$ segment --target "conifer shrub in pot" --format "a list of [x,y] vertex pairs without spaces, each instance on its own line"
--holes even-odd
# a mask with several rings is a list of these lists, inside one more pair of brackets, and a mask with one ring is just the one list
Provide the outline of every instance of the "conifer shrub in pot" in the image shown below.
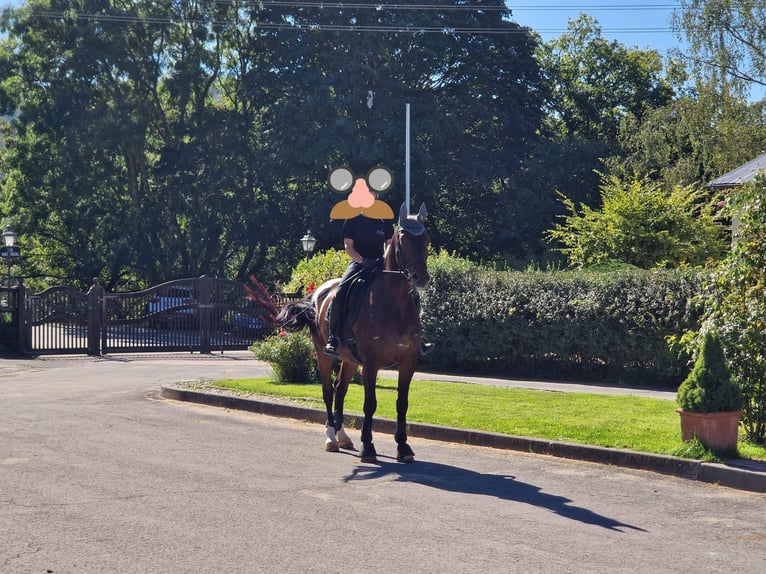
[[678,412],[681,418],[682,440],[687,441],[697,437],[703,445],[715,452],[731,452],[736,450],[740,417],[742,413],[743,401],[742,391],[732,377],[719,338],[712,332],[708,331],[703,336],[697,355],[693,369],[679,387],[677,393]]

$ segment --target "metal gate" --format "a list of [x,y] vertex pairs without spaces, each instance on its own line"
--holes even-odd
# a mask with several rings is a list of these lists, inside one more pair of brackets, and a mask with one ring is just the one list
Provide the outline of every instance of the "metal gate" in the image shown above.
[[144,291],[103,295],[103,324],[101,332],[101,353],[140,351],[193,351],[206,352],[245,349],[255,341],[269,334],[271,328],[267,319],[270,310],[260,303],[247,299],[244,285],[236,281],[203,277],[198,279],[185,279],[168,282]]
[[24,302],[25,326],[24,349],[36,354],[89,353],[88,338],[89,294],[79,292],[75,288],[59,286],[47,289],[38,294],[27,294]]
[[244,284],[231,280],[202,277],[195,279],[182,279],[168,282],[143,291],[123,293],[106,293],[96,281],[86,294],[68,287],[55,287],[25,298],[25,330],[23,350],[33,354],[54,354],[77,353],[100,354],[124,352],[165,351],[184,351],[206,353],[217,351],[246,349],[255,341],[270,334],[274,307],[270,301],[256,301],[248,299]]

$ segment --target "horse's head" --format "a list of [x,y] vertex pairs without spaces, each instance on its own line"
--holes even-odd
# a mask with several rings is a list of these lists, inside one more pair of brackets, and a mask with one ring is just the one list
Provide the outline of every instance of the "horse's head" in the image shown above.
[[387,259],[387,269],[402,272],[416,288],[424,288],[430,279],[427,267],[427,262],[429,235],[425,225],[426,210],[425,203],[421,205],[419,212],[415,215],[407,215],[406,204],[401,205],[399,217],[399,228],[393,239]]

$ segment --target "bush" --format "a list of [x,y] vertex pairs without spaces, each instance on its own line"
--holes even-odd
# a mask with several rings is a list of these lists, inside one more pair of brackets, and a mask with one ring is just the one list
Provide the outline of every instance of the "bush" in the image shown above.
[[423,294],[422,320],[425,332],[436,344],[434,352],[422,362],[433,368],[447,370],[476,370],[510,376],[527,376],[570,379],[605,379],[654,386],[676,386],[688,372],[688,353],[671,351],[668,341],[699,325],[700,309],[691,302],[701,283],[701,273],[690,270],[676,271],[625,269],[609,272],[501,272],[449,264],[433,265],[429,262],[432,280]]
[[741,387],[744,397],[744,408],[741,420],[748,439],[758,444],[766,444],[766,335],[766,298],[763,293],[766,280],[766,244],[763,237],[766,226],[766,179],[759,176],[756,180],[738,189],[727,205],[728,214],[739,222],[735,234],[736,241],[726,259],[720,263],[706,284],[705,318],[704,325],[705,329],[715,330],[720,336],[734,379]]
[[335,249],[330,249],[302,261],[294,268],[289,282],[284,288],[285,291],[292,292],[296,291],[299,287],[304,286],[304,293],[312,284],[316,287],[331,279],[341,277],[350,263],[350,258],[344,251]]
[[278,334],[267,338],[262,341],[254,343],[250,349],[257,359],[267,362],[273,370],[277,381],[283,383],[320,383],[314,345],[306,331],[291,333],[283,331]]
[[659,267],[672,268],[684,265],[701,265],[711,259],[720,259],[726,248],[726,232],[715,216],[715,204],[705,197],[704,193],[693,187],[677,187],[667,190],[659,183],[639,179],[627,180],[614,175],[601,175],[601,208],[597,211],[585,205],[578,206],[568,197],[562,200],[569,213],[547,233],[549,241],[561,246],[558,250],[566,255],[570,266],[579,267],[616,261],[628,263],[644,269]]

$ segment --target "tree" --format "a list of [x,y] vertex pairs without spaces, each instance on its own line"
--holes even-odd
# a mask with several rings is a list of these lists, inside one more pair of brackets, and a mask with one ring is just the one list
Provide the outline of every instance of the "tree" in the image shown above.
[[213,2],[183,3],[34,2],[22,9],[6,13],[4,22],[9,34],[3,52],[2,100],[19,111],[7,125],[3,159],[6,175],[4,208],[26,232],[29,253],[27,274],[86,286],[92,277],[99,277],[104,287],[139,286],[181,276],[235,274],[243,279],[264,264],[269,248],[279,243],[273,229],[292,225],[290,209],[277,209],[279,188],[264,186],[268,181],[259,170],[262,163],[259,112],[267,103],[238,97],[243,91],[237,84],[251,75],[246,59],[234,70],[224,67],[232,63],[232,41],[241,14],[235,7]]
[[673,89],[664,77],[661,57],[656,50],[631,49],[618,42],[605,39],[596,20],[582,13],[577,20],[569,20],[568,30],[558,38],[542,45],[537,55],[554,92],[549,118],[555,132],[602,142],[610,148],[616,142],[621,119],[628,115],[641,119],[646,111],[667,104],[673,96]]
[[763,103],[748,103],[740,94],[720,90],[721,87],[698,81],[694,89],[687,89],[665,106],[647,111],[640,121],[631,117],[625,118],[620,129],[620,150],[605,161],[606,168],[613,173],[634,174],[662,182],[667,186],[702,185],[759,155],[766,145],[766,117]]
[[674,27],[686,36],[691,54],[689,58],[698,77],[705,77],[717,83],[732,84],[742,91],[752,84],[766,86],[766,45],[763,40],[766,35],[766,4],[749,0],[684,0],[673,16]]
[[657,51],[629,48],[618,42],[605,39],[596,20],[583,14],[576,20],[570,20],[567,31],[559,37],[540,46],[537,56],[552,95],[546,106],[545,135],[548,143],[537,151],[545,163],[535,168],[535,173],[544,178],[547,185],[575,201],[597,208],[599,199],[599,179],[594,170],[603,170],[602,159],[619,153],[618,137],[622,123],[640,124],[649,111],[666,105],[673,97],[673,89],[663,74],[662,59]]
[[766,301],[762,295],[766,282],[766,206],[763,201],[766,196],[766,181],[762,176],[735,191],[727,201],[728,215],[739,218],[734,245],[725,259],[716,268],[706,286],[705,314],[703,324],[703,331],[711,330],[719,333],[734,377],[743,390],[745,401],[742,422],[749,439],[760,444],[766,443],[766,334]]
[[84,285],[97,275],[105,287],[142,285],[176,277],[204,274],[245,278],[251,273],[275,275],[300,256],[294,231],[309,225],[326,248],[340,241],[339,227],[326,220],[336,197],[325,188],[326,175],[333,166],[346,162],[362,174],[378,162],[394,170],[398,184],[384,199],[396,207],[404,200],[404,106],[412,104],[412,202],[427,201],[435,237],[450,250],[487,257],[505,249],[504,211],[516,190],[510,183],[525,165],[528,142],[536,139],[541,120],[539,68],[534,58],[535,37],[507,19],[509,9],[499,0],[476,0],[474,5],[444,5],[434,1],[415,9],[369,2],[324,6],[201,1],[187,2],[35,0],[23,8],[5,13],[7,35],[0,60],[0,102],[19,112],[6,124],[6,147],[1,157],[6,175],[3,206],[33,247],[27,273]]
[[721,257],[725,246],[725,231],[715,218],[713,205],[691,187],[675,187],[667,193],[659,183],[643,180],[624,181],[612,175],[601,177],[602,208],[598,211],[584,204],[578,207],[569,197],[561,199],[570,212],[548,232],[549,240],[559,243],[558,249],[565,253],[571,266],[580,267],[613,262],[621,262],[647,269],[660,266],[669,268],[685,265],[698,266]]
[[[521,170],[528,153],[528,143],[536,139],[542,117],[539,69],[534,57],[535,37],[507,19],[508,11],[502,2],[492,1],[477,3],[478,10],[428,1],[428,9],[385,8],[373,3],[355,4],[340,11],[307,8],[292,16],[296,26],[287,33],[269,35],[266,41],[275,43],[269,82],[279,94],[267,115],[267,128],[274,136],[275,147],[293,150],[290,169],[299,177],[323,178],[334,164],[346,163],[362,173],[378,162],[386,165],[395,173],[396,189],[382,198],[397,208],[404,200],[405,104],[411,104],[411,185],[414,203],[426,202],[435,242],[454,252],[487,258],[507,249],[508,242],[502,232],[507,226],[506,207],[517,191],[509,182]],[[360,26],[379,30],[375,34],[359,31]]]

